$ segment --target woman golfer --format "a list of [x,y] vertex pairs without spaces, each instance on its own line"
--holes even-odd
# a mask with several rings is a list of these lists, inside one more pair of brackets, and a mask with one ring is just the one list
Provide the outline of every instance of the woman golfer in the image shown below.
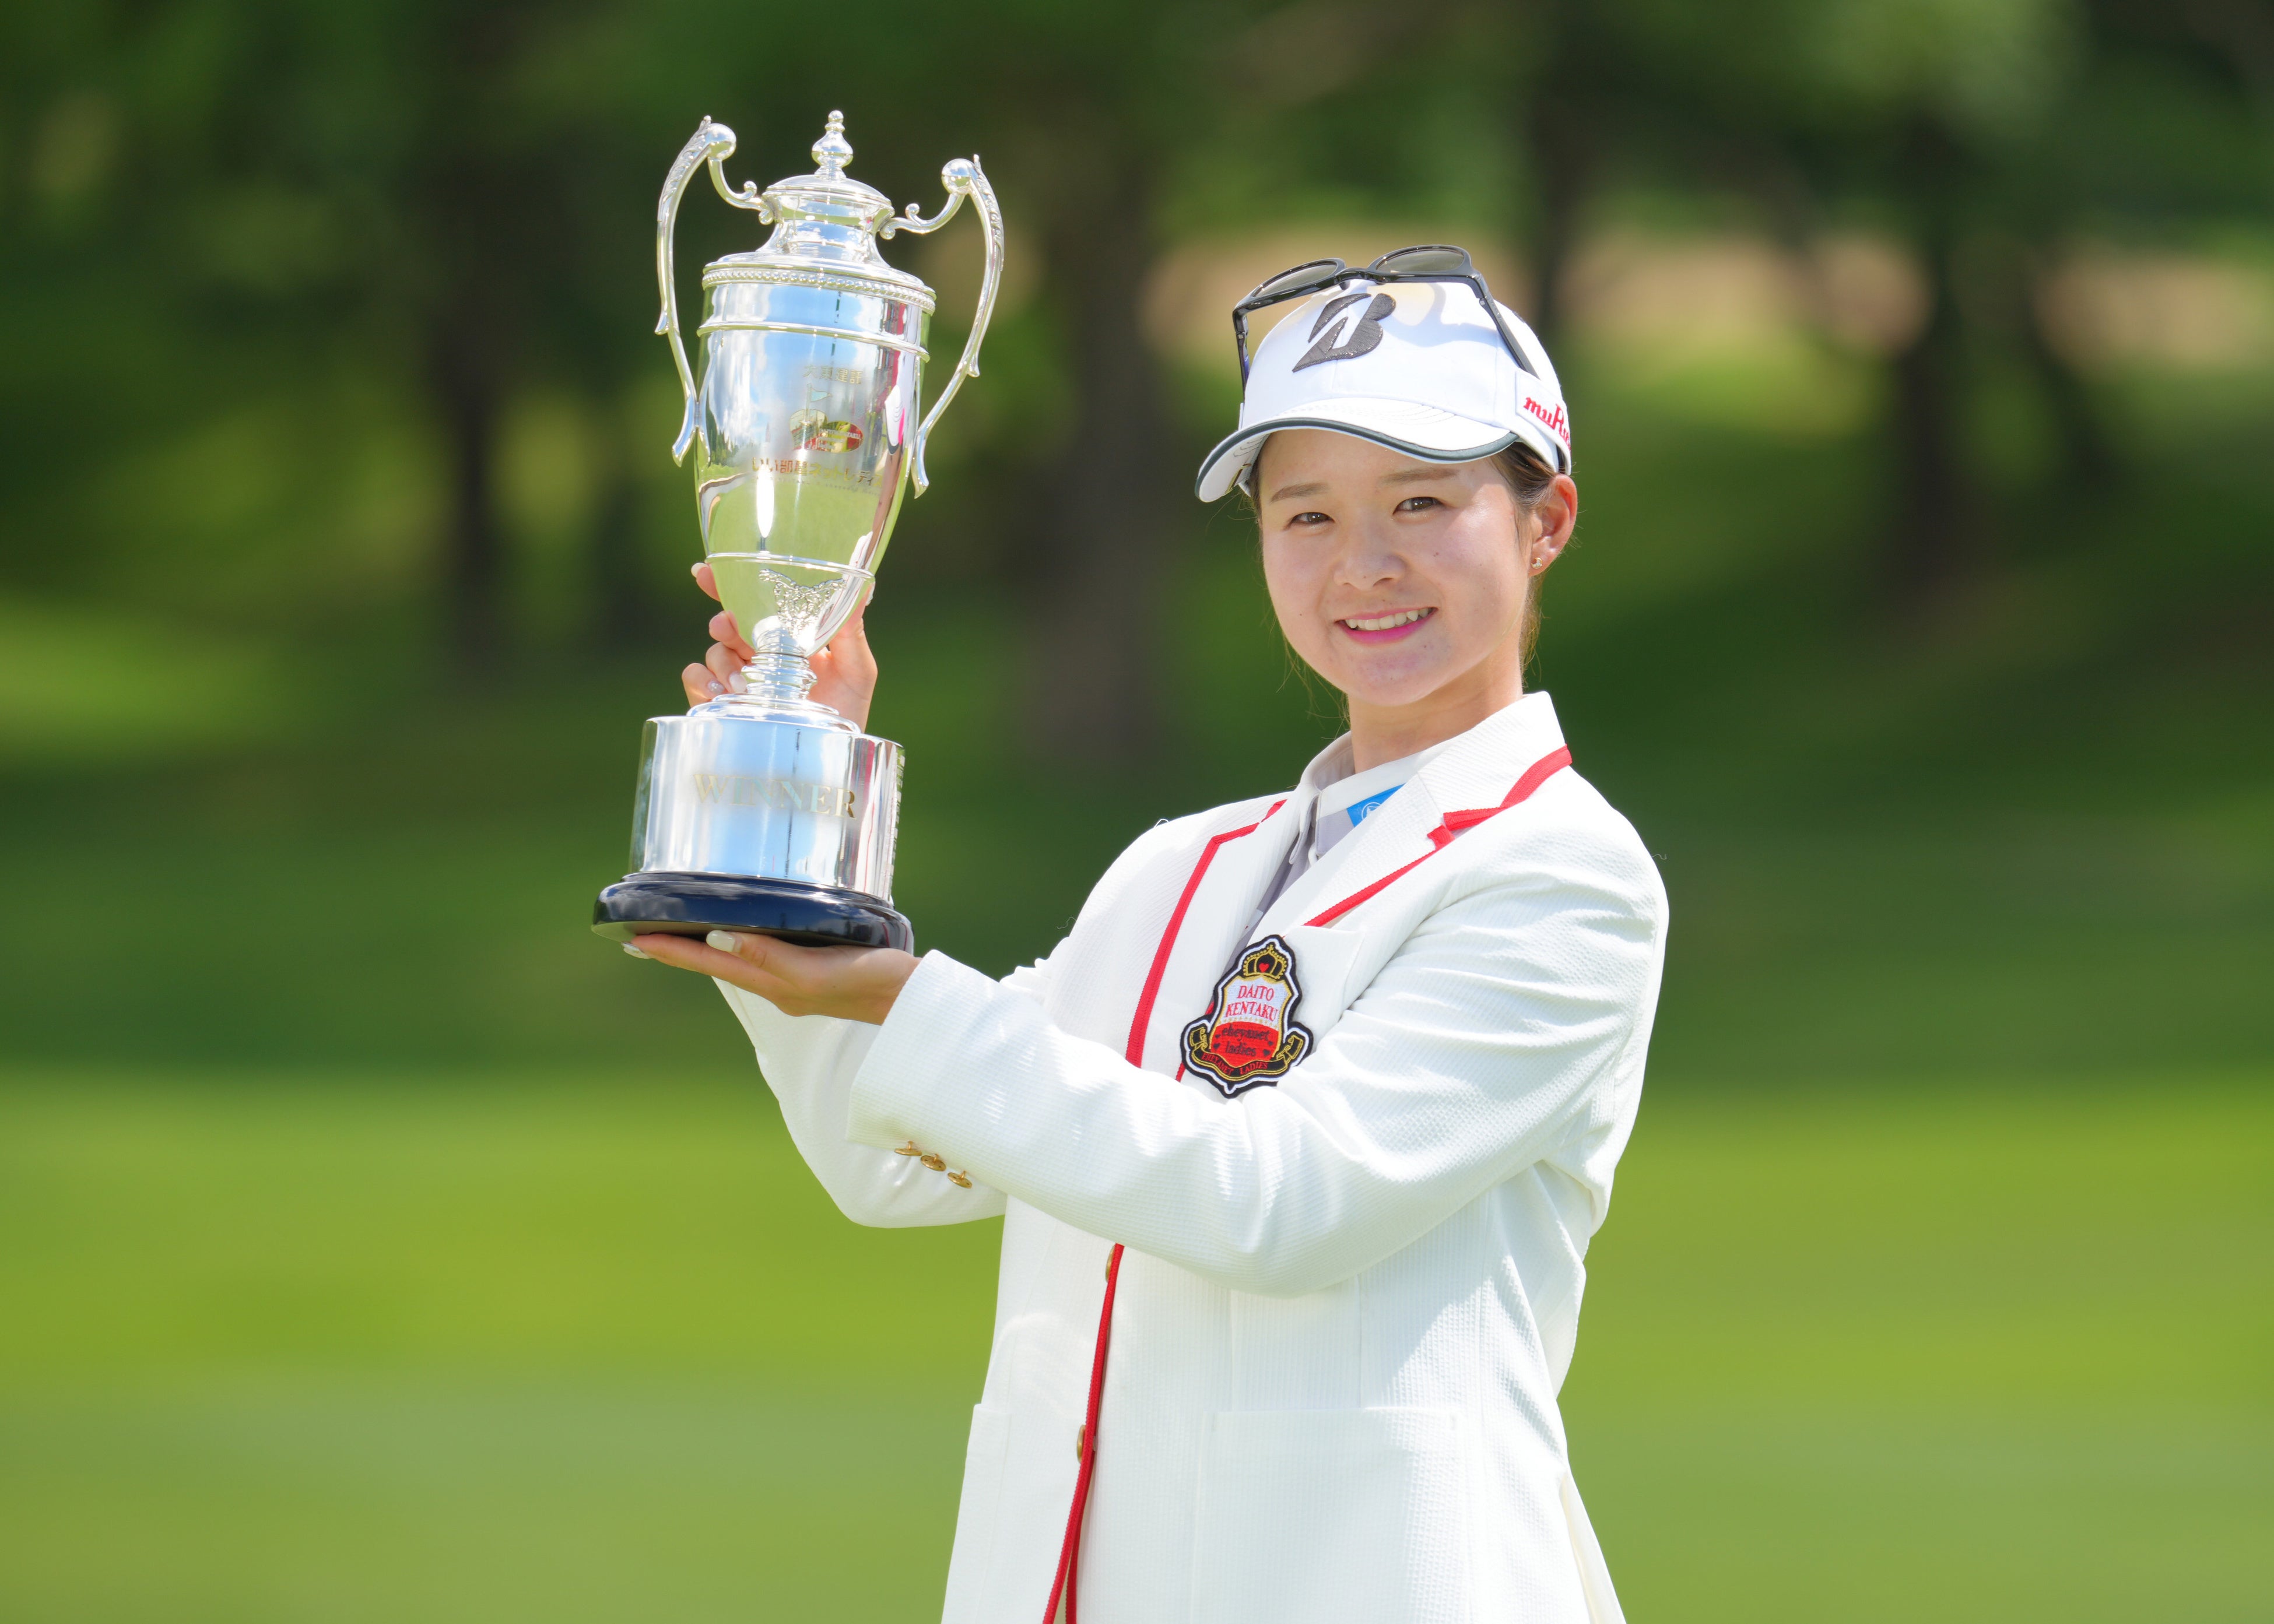
[[[1269,593],[1287,642],[1347,699],[1350,726],[1287,791],[1192,815],[1143,833],[1101,878],[1066,938],[1044,959],[998,982],[940,953],[800,948],[759,936],[640,936],[646,955],[717,978],[747,1029],[799,1150],[846,1214],[878,1226],[1005,1217],[991,1362],[970,1433],[945,1617],[971,1624],[1467,1624],[1617,1620],[1618,1604],[1572,1478],[1555,1396],[1572,1356],[1588,1247],[1636,1113],[1661,964],[1668,906],[1654,866],[1631,828],[1574,769],[1547,694],[1522,691],[1540,581],[1574,529],[1569,420],[1548,357],[1455,249],[1422,248],[1358,269],[1322,261],[1266,282],[1234,314],[1246,387],[1239,426],[1201,467],[1203,500],[1243,487],[1256,508]],[[876,673],[855,623],[821,664],[829,702],[862,718]],[[686,673],[697,703],[748,657],[722,616],[709,665]],[[1294,308],[1247,357],[1246,316],[1289,299]]]

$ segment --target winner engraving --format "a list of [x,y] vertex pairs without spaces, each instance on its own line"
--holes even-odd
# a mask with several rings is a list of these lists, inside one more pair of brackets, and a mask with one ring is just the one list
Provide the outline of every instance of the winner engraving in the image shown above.
[[792,779],[697,773],[689,778],[699,802],[714,805],[757,807],[851,819],[855,816],[856,795],[848,788]]

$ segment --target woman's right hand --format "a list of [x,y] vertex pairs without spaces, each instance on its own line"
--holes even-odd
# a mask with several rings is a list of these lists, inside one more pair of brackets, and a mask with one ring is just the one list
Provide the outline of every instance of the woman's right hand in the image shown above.
[[[811,658],[817,681],[808,695],[864,729],[878,676],[877,665],[864,635],[865,597],[828,646]],[[691,708],[743,688],[740,672],[754,657],[754,650],[742,639],[730,615],[723,610],[711,617],[707,628],[713,640],[702,664],[690,664],[682,671],[682,684]],[[703,591],[716,601],[720,596],[712,568],[707,561],[693,567],[694,577]]]

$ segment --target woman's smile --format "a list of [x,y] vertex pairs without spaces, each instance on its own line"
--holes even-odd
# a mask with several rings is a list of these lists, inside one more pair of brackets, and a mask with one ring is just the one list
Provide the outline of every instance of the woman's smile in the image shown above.
[[1412,635],[1436,613],[1434,606],[1383,611],[1366,615],[1344,617],[1336,622],[1342,631],[1357,642],[1367,644],[1393,643]]

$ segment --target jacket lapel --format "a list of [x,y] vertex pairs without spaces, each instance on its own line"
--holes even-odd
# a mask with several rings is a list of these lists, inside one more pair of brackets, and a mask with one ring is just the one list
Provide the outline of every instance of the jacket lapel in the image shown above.
[[1284,861],[1314,790],[1301,786],[1260,819],[1244,817],[1210,838],[1195,854],[1191,868],[1177,877],[1182,914],[1173,912],[1159,944],[1146,944],[1149,962],[1159,979],[1148,973],[1134,1016],[1129,1057],[1148,1069],[1172,1074],[1178,1068],[1178,1038],[1182,1027],[1203,1005],[1269,884]]
[[1352,896],[1382,884],[1441,848],[1508,797],[1529,768],[1562,746],[1561,731],[1547,693],[1529,695],[1478,725],[1433,761],[1281,894],[1251,932],[1257,903],[1283,865],[1327,773],[1337,764],[1344,740],[1321,752],[1287,798],[1258,820],[1241,819],[1209,838],[1178,883],[1190,891],[1158,944],[1147,944],[1151,966],[1133,1020],[1130,1057],[1152,1070],[1173,1074],[1179,1067],[1178,1037],[1185,1024],[1207,1008],[1218,981],[1240,949],[1267,935],[1298,929]]
[[1545,691],[1530,694],[1479,724],[1434,759],[1278,898],[1257,927],[1256,936],[1313,921],[1346,898],[1380,883],[1434,852],[1475,822],[1472,815],[1500,807],[1529,768],[1563,746],[1562,735],[1548,695]]

